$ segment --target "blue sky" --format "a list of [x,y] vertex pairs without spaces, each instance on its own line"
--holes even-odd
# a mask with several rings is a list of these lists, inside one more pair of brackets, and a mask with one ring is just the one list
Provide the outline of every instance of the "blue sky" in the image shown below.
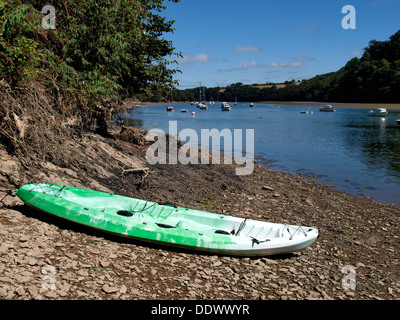
[[[162,14],[169,20],[175,20],[176,31],[172,34],[165,35],[165,39],[172,40],[177,52],[183,54],[183,59],[179,59],[178,68],[183,72],[175,77],[180,81],[179,89],[198,87],[200,82],[206,87],[223,86],[238,82],[246,84],[274,82],[276,83],[294,79],[298,80],[307,79],[319,74],[336,71],[342,67],[354,56],[360,57],[370,40],[386,40],[400,29],[400,0],[355,0],[351,1],[333,0],[281,0],[277,1],[263,0],[181,0],[180,4],[164,1],[168,7]],[[346,5],[352,5],[356,10],[356,29],[342,29],[342,19],[347,15],[342,13],[342,8]]]

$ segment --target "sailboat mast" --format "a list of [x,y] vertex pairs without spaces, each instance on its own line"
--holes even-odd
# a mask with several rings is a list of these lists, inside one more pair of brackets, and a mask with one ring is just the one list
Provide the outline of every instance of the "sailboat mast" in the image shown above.
[[199,102],[202,102],[202,88],[201,83],[200,81],[199,92]]

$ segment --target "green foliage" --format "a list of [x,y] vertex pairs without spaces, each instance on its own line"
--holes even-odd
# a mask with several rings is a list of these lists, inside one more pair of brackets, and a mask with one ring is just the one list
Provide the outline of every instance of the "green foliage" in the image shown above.
[[[159,15],[166,7],[161,0],[84,0],[55,0],[50,3],[56,9],[56,30],[44,30],[40,25],[44,16],[40,11],[48,2],[39,0],[26,1],[18,0],[6,1],[0,0],[1,31],[0,40],[0,76],[15,86],[21,79],[25,81],[40,75],[47,85],[61,87],[68,92],[79,92],[83,101],[96,104],[106,99],[118,99],[123,95],[132,96],[140,94],[149,96],[156,94],[161,97],[169,96],[175,82],[172,76],[178,71],[170,68],[170,57],[176,55],[171,42],[162,39],[162,35],[173,31],[172,22]],[[169,0],[175,2],[180,0]]]
[[22,80],[27,80],[35,78],[38,73],[37,68],[42,57],[42,55],[38,49],[39,44],[37,42],[34,35],[39,29],[37,22],[38,15],[30,5],[26,4],[21,4],[20,1],[2,1],[0,3],[1,26],[0,24],[0,77],[6,79],[11,83],[15,83]]

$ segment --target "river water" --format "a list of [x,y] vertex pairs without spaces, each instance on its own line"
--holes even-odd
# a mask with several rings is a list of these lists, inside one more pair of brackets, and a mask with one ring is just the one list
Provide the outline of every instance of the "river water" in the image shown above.
[[[249,107],[249,103],[230,103],[234,111],[222,113],[219,102],[201,111],[194,105],[168,105],[174,107],[174,112],[166,112],[167,105],[138,108],[131,112],[131,124],[146,129],[160,129],[167,133],[176,120],[178,133],[185,129],[193,129],[198,133],[199,139],[198,143],[201,148],[201,129],[231,130],[233,135],[234,130],[242,129],[243,152],[252,150],[245,145],[246,129],[254,129],[254,156],[260,164],[278,171],[286,171],[300,175],[312,176],[317,180],[334,186],[337,190],[363,197],[368,196],[375,200],[400,206],[400,126],[396,122],[399,112],[390,112],[386,118],[368,117],[366,109],[337,108],[335,112],[320,112],[318,107],[312,107],[264,104],[255,104],[255,107]],[[181,109],[187,109],[188,113],[181,112]],[[220,145],[224,146],[223,138]]]

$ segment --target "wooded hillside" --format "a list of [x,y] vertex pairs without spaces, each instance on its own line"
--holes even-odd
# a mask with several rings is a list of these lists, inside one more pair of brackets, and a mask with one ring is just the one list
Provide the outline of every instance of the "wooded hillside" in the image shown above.
[[[400,30],[386,41],[370,41],[361,58],[354,57],[342,68],[336,72],[316,76],[299,84],[294,81],[287,81],[284,86],[265,86],[261,88],[254,85],[244,85],[240,83],[233,84],[221,90],[219,87],[206,89],[206,96],[208,100],[225,101],[234,101],[236,97],[238,101],[319,101],[373,103],[400,103]],[[174,101],[187,101],[198,100],[198,88],[174,91]]]

